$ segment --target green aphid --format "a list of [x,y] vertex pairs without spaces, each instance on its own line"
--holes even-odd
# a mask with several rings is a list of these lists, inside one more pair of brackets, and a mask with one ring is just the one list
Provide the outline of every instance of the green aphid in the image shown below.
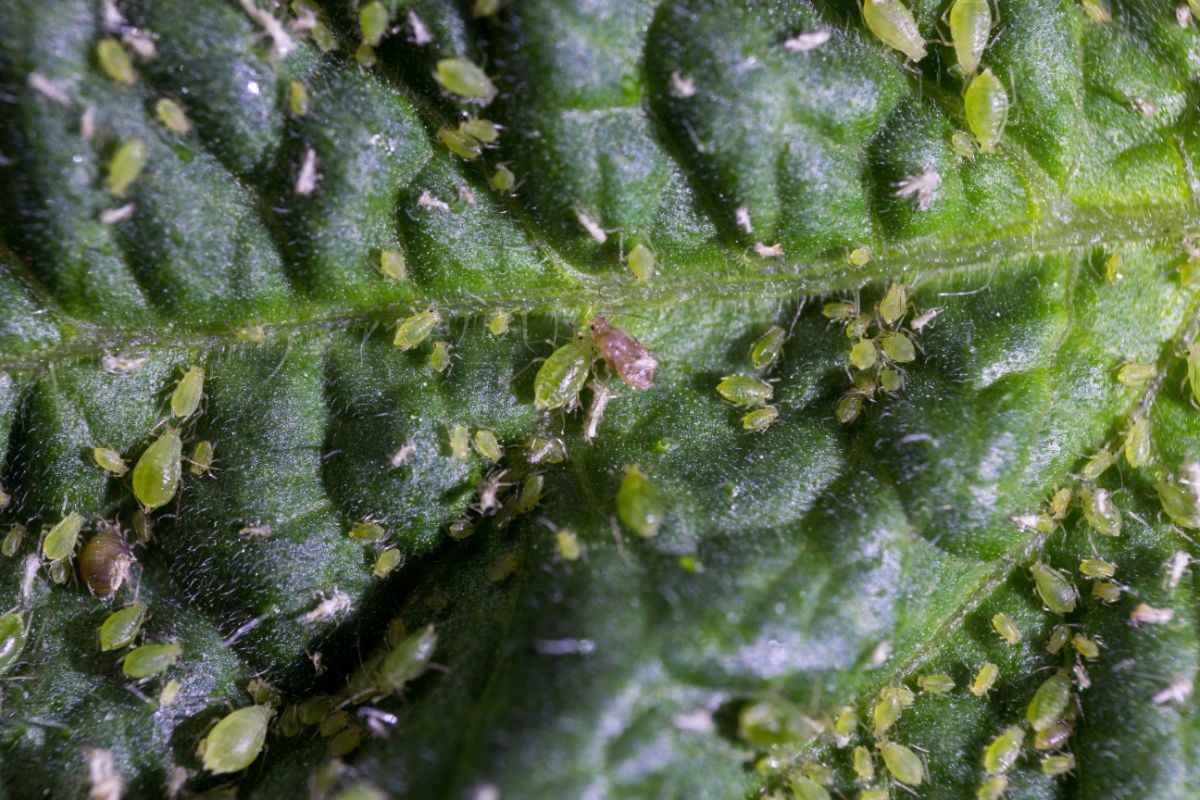
[[1070,701],[1071,680],[1065,671],[1059,670],[1042,683],[1035,692],[1027,708],[1026,717],[1035,731],[1046,730],[1060,720]]
[[886,789],[876,788],[871,788],[863,791],[859,796],[858,800],[890,800],[890,794]]
[[541,463],[554,464],[565,462],[567,456],[566,447],[562,440],[556,437],[533,436],[526,445],[527,454],[526,458],[530,464],[537,464]]
[[307,698],[299,702],[297,706],[297,716],[300,723],[305,726],[315,725],[325,717],[333,706],[333,700],[327,695],[319,694]]
[[479,118],[470,118],[459,123],[459,131],[485,144],[494,144],[500,138],[500,127],[490,120]]
[[1051,611],[1058,614],[1066,614],[1074,611],[1078,595],[1077,589],[1064,572],[1037,561],[1030,568],[1038,595]]
[[1058,750],[1064,746],[1073,732],[1072,726],[1064,722],[1056,722],[1036,732],[1034,739],[1034,747],[1038,750]]
[[1111,604],[1119,601],[1123,592],[1123,588],[1117,583],[1110,581],[1097,581],[1092,588],[1092,596],[1104,603]]
[[574,403],[588,378],[594,355],[593,345],[589,339],[575,339],[554,351],[543,363],[535,377],[534,384],[535,407],[539,410],[557,409]]
[[859,311],[857,307],[854,303],[843,301],[836,301],[825,304],[821,314],[832,321],[843,322],[848,321],[858,316]]
[[1081,633],[1075,633],[1071,639],[1071,644],[1080,655],[1089,660],[1093,660],[1099,657],[1099,646],[1093,639]]
[[139,138],[132,138],[119,146],[109,163],[105,184],[109,192],[116,197],[124,198],[129,188],[140,175],[148,160],[149,151],[145,142]]
[[199,476],[204,475],[210,472],[212,468],[214,457],[214,446],[212,442],[208,440],[202,440],[195,445],[192,453],[190,470],[193,475]]
[[1110,451],[1106,449],[1101,449],[1085,464],[1080,473],[1081,477],[1090,481],[1094,481],[1116,462],[1116,456]]
[[61,561],[72,556],[79,539],[79,535],[84,519],[78,512],[71,512],[51,528],[45,536],[42,545],[43,557],[52,562]]
[[19,658],[23,651],[27,640],[27,633],[22,616],[14,611],[0,616],[0,675],[6,673]]
[[125,657],[122,669],[124,676],[135,679],[143,679],[155,676],[164,672],[175,664],[182,653],[182,649],[179,643],[175,642],[143,645],[132,650]]
[[989,0],[955,0],[950,10],[949,19],[950,32],[959,68],[966,75],[973,75],[979,68],[982,54],[986,48],[992,24],[992,15]]
[[403,556],[397,548],[388,548],[381,552],[377,558],[373,568],[373,574],[380,579],[385,578],[403,562]]
[[240,328],[235,332],[238,339],[244,342],[254,344],[259,344],[264,343],[267,339],[267,332],[263,325],[248,325]]
[[1065,754],[1049,755],[1043,757],[1041,764],[1043,773],[1049,776],[1059,776],[1074,771],[1076,764],[1075,756],[1069,752]]
[[1116,569],[1115,565],[1100,559],[1089,558],[1081,561],[1079,566],[1079,570],[1084,576],[1095,578],[1110,578],[1114,576]]
[[27,530],[25,526],[19,522],[15,522],[10,525],[9,529],[0,545],[0,552],[6,557],[13,557],[19,550],[26,534]]
[[872,721],[874,733],[877,737],[884,735],[898,720],[903,710],[903,706],[899,698],[892,694],[881,694],[872,711]]
[[1134,387],[1140,387],[1152,380],[1155,374],[1155,369],[1153,365],[1141,363],[1127,363],[1120,368],[1117,374],[1117,378],[1119,382],[1127,386]]
[[495,583],[499,583],[504,581],[514,573],[519,565],[519,558],[517,554],[511,550],[500,555],[488,565],[485,575],[490,582]]
[[1194,490],[1164,481],[1155,482],[1155,489],[1158,495],[1163,510],[1175,524],[1188,529],[1200,529],[1200,499]]
[[1193,343],[1188,346],[1186,359],[1187,373],[1187,378],[1192,394],[1192,398],[1195,402],[1200,403],[1200,343]]
[[1050,504],[1051,518],[1058,520],[1063,519],[1068,512],[1073,496],[1073,491],[1069,488],[1063,488],[1056,491],[1051,500]]
[[621,522],[638,535],[647,538],[652,537],[657,533],[663,519],[665,509],[663,497],[658,487],[635,465],[626,467],[624,476],[617,493],[617,515]]
[[1111,21],[1111,15],[1108,9],[1102,0],[1080,0],[1080,6],[1085,13],[1093,23],[1100,24],[1105,24]]
[[488,330],[491,335],[496,336],[502,336],[508,333],[513,317],[510,312],[500,310],[492,313],[488,320]]
[[1105,260],[1105,276],[1109,284],[1114,285],[1118,284],[1124,277],[1124,270],[1125,262],[1122,254],[1118,252],[1114,252]]
[[378,672],[379,689],[386,692],[399,692],[404,686],[424,674],[428,668],[437,645],[438,637],[433,625],[429,624],[409,635],[389,652],[380,665]]
[[480,18],[492,16],[504,7],[507,0],[473,0],[471,13],[474,18]]
[[483,149],[480,141],[456,128],[444,126],[437,131],[436,136],[451,152],[466,160],[474,160],[482,154]]
[[988,68],[974,78],[968,87],[964,98],[965,112],[969,126],[978,143],[980,151],[984,153],[992,153],[1001,138],[1008,119],[1009,109],[1009,99],[1003,84]]
[[181,469],[182,446],[178,430],[168,429],[149,446],[139,459],[133,470],[132,483],[135,497],[146,511],[158,508],[169,502],[177,492]]
[[169,706],[175,702],[179,695],[182,689],[182,685],[178,681],[171,679],[163,687],[160,693],[158,701],[160,706]]
[[716,390],[724,399],[735,405],[743,407],[761,407],[767,405],[773,397],[773,389],[772,385],[758,378],[744,375],[725,376],[717,385]]
[[582,546],[576,533],[568,529],[561,529],[556,534],[556,547],[561,558],[567,561],[576,561],[582,556]]
[[106,37],[99,42],[96,49],[97,59],[104,73],[114,82],[124,85],[131,85],[137,81],[137,75],[131,57],[119,41],[110,37]]
[[888,333],[880,337],[884,354],[892,361],[898,363],[908,363],[914,361],[916,357],[914,345],[907,335],[900,333]]
[[318,724],[318,734],[323,738],[328,738],[335,735],[346,727],[350,721],[350,717],[348,712],[344,710],[337,710],[329,712]]
[[844,746],[857,729],[859,724],[859,719],[855,708],[851,706],[846,706],[839,712],[834,721],[834,730],[840,745]]
[[435,78],[442,87],[453,94],[476,101],[484,105],[489,104],[497,93],[496,87],[483,70],[468,59],[462,58],[439,59],[435,67]]
[[190,367],[179,382],[171,397],[170,404],[174,416],[183,419],[192,415],[198,408],[203,396],[203,391],[205,374],[203,368],[198,366]]
[[127,646],[134,641],[141,628],[145,616],[146,606],[140,603],[133,603],[110,614],[100,626],[98,631],[101,651],[109,651],[118,650]]
[[1070,641],[1071,632],[1069,627],[1063,624],[1059,624],[1054,627],[1048,640],[1046,648],[1051,655],[1057,655],[1061,650]]
[[[362,739],[362,728],[358,725],[350,725],[330,739],[327,747],[330,755],[335,758],[342,758],[355,750],[360,746]],[[340,800],[345,792],[338,795],[336,800]]]
[[999,675],[999,669],[996,664],[989,662],[984,664],[978,672],[970,688],[971,693],[977,697],[985,697],[993,687]]
[[792,793],[796,800],[831,800],[831,797],[827,790],[817,782],[806,776],[794,776],[790,782]]
[[951,147],[956,156],[960,159],[967,160],[974,162],[976,151],[975,141],[971,134],[960,130],[954,132],[951,137],[950,142]]
[[860,414],[863,408],[863,393],[856,391],[850,391],[843,395],[839,400],[835,408],[835,415],[839,423],[844,424],[848,424],[854,421]]
[[860,370],[867,370],[873,367],[877,363],[879,354],[877,345],[874,339],[862,338],[852,347],[850,355],[850,361],[853,366]]
[[451,427],[449,434],[449,441],[452,457],[462,460],[466,460],[470,454],[470,433],[468,427],[457,424]]
[[835,775],[833,771],[819,762],[809,760],[804,762],[801,767],[805,776],[814,782],[822,786],[828,786],[834,783],[835,779]]
[[192,130],[192,124],[181,106],[175,101],[169,98],[161,98],[156,102],[155,109],[156,117],[167,129],[178,135],[183,136],[187,135]]
[[793,741],[796,737],[792,717],[781,704],[768,700],[746,704],[740,712],[738,720],[738,733],[741,738],[752,745],[762,747]]
[[379,62],[374,47],[364,42],[359,44],[355,51],[355,59],[358,64],[366,69],[372,68]]
[[517,503],[517,507],[520,513],[530,513],[537,507],[540,502],[544,488],[545,478],[544,474],[538,473],[527,477],[522,484]]
[[380,272],[386,277],[393,281],[398,282],[404,281],[407,277],[407,268],[405,254],[399,250],[383,250],[380,255]]
[[908,302],[907,287],[898,283],[893,283],[884,297],[880,302],[878,308],[880,316],[888,326],[894,325],[906,315],[908,310]]
[[439,340],[435,342],[428,358],[429,363],[431,368],[440,373],[448,369],[451,364],[451,359],[450,352],[451,346],[448,342]]
[[66,583],[70,576],[69,563],[68,559],[60,559],[62,560],[52,561],[49,566],[49,572],[51,579],[55,584],[62,585]]
[[865,23],[871,32],[882,42],[888,46],[901,52],[914,61],[921,61],[927,53],[925,41],[920,33],[911,11],[901,0],[864,0],[862,10]]
[[153,523],[147,514],[140,509],[136,509],[133,513],[132,518],[132,527],[138,542],[143,545],[146,545],[153,541],[154,536]]
[[997,634],[1010,644],[1017,644],[1021,639],[1021,633],[1010,616],[1003,612],[999,612],[992,617],[992,625]]
[[761,371],[770,368],[778,358],[782,351],[786,338],[786,331],[778,325],[772,325],[753,345],[750,352],[750,360],[754,368]]
[[473,439],[473,445],[475,450],[486,460],[494,463],[499,461],[503,454],[503,449],[498,440],[495,432],[487,429],[480,429],[475,432]]
[[225,774],[239,772],[249,767],[263,750],[269,723],[275,710],[266,705],[252,705],[232,712],[220,720],[207,735],[199,747],[204,768],[214,774]]
[[359,14],[359,21],[363,44],[373,47],[378,46],[387,32],[390,21],[390,13],[385,5],[378,0],[374,0],[361,7]]
[[953,690],[956,684],[954,680],[949,675],[941,674],[931,674],[918,677],[918,685],[923,691],[934,694],[943,694]]
[[1014,725],[1009,727],[993,740],[986,749],[984,757],[984,765],[988,774],[1006,773],[1013,766],[1020,755],[1026,734],[1022,727]]
[[902,373],[892,367],[888,367],[881,370],[879,374],[879,384],[881,389],[890,393],[896,393],[902,390],[904,386],[904,377]]
[[1122,526],[1122,519],[1120,511],[1113,503],[1109,491],[1102,489],[1080,488],[1079,493],[1079,499],[1086,520],[1093,529],[1102,534],[1115,537],[1120,535]]
[[1136,469],[1145,465],[1149,460],[1151,453],[1150,423],[1147,416],[1136,416],[1131,423],[1125,439],[1124,448],[1126,459],[1130,466]]
[[488,181],[491,188],[502,193],[512,192],[517,182],[514,174],[505,164],[498,164],[492,174],[488,177]]
[[743,417],[742,422],[743,429],[750,432],[761,432],[765,431],[778,420],[779,412],[775,406],[767,406],[747,412]]
[[311,107],[311,98],[305,84],[299,80],[292,80],[289,86],[289,103],[291,111],[295,116],[303,116],[307,114]]
[[643,244],[637,243],[626,256],[626,263],[635,280],[640,283],[648,283],[655,273],[656,259],[655,254]]
[[405,351],[415,348],[424,342],[441,321],[441,315],[435,310],[431,309],[419,312],[401,321],[396,331],[393,343],[395,347]]
[[11,495],[0,486],[0,509],[7,508],[11,502]]
[[93,450],[93,458],[96,464],[102,469],[119,477],[124,475],[128,470],[128,466],[124,460],[117,451],[111,448],[103,447],[95,447]]
[[1006,775],[993,775],[984,780],[978,788],[976,795],[976,800],[1001,800],[1007,792],[1009,786],[1009,782]]
[[856,746],[852,755],[852,766],[860,782],[867,783],[875,779],[875,769],[872,757],[868,749],[862,746]]
[[896,781],[911,786],[918,786],[922,784],[925,774],[924,765],[919,756],[907,747],[888,740],[881,745],[880,752],[884,763],[889,772]]
[[347,533],[347,537],[361,540],[370,541],[380,541],[386,537],[386,530],[380,525],[376,523],[367,521],[361,521],[353,525]]

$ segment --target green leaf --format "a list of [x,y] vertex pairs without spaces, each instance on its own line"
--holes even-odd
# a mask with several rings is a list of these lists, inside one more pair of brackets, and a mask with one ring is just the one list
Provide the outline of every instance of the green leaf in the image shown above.
[[[846,798],[887,783],[881,748],[922,757],[922,796],[969,799],[986,777],[984,749],[1015,724],[1053,669],[1068,670],[1071,773],[1045,775],[1031,730],[1007,775],[1009,798],[1193,798],[1200,789],[1192,681],[1200,664],[1191,558],[1200,427],[1185,357],[1198,336],[1200,20],[1161,0],[1000,0],[983,62],[1004,84],[1013,108],[994,153],[977,152],[971,142],[943,1],[908,3],[930,54],[915,65],[873,36],[853,2],[546,0],[493,4],[390,0],[373,4],[367,44],[359,5],[207,0],[0,0],[0,525],[27,528],[0,562],[0,598],[13,615],[0,692],[0,784],[11,797],[74,796],[119,782],[129,798],[234,784],[244,798],[328,796],[369,785],[397,797],[789,797],[802,790]],[[42,561],[41,536],[71,512],[83,515],[82,540],[118,524],[137,559],[112,599],[93,598],[70,560]],[[142,523],[132,479],[98,467],[94,448],[111,448],[132,468],[169,426],[183,441],[179,488]],[[263,754],[234,776],[210,775],[196,747],[232,709],[277,705]],[[134,682],[121,672],[125,650],[101,651],[97,630],[113,611],[136,602],[147,608],[134,646],[179,643],[180,657],[161,674]],[[539,411],[534,386],[543,359],[576,339],[592,376],[574,404]],[[730,375],[766,381],[777,420],[757,433],[716,389]],[[1084,488],[1121,512],[1120,537],[1092,531],[1078,501],[1054,512],[1055,492]],[[1063,616],[1044,608],[1029,567],[1039,562],[1062,572],[1080,592]],[[1116,602],[1099,600],[1077,565],[1087,557],[1115,564]],[[176,420],[170,399],[190,367],[205,370],[197,412]],[[1134,420],[1149,420],[1149,458],[1133,468],[1121,450]],[[1098,645],[1098,657],[1045,647],[1059,623]],[[774,325],[787,334],[777,358],[752,360],[751,349]],[[883,738],[871,729],[881,690],[901,711]],[[432,330],[394,345],[397,324],[428,311]],[[114,81],[97,52],[120,43],[130,63]],[[636,359],[656,376],[646,392],[619,379]],[[878,776],[862,784],[850,754],[868,747]],[[992,630],[996,613],[1011,616],[1022,637],[1010,645]],[[986,697],[968,691],[985,662],[1000,668]],[[1119,458],[1096,478],[1080,472],[1103,447]],[[113,157],[135,140],[146,160],[139,173]],[[604,341],[598,314],[644,344]],[[919,692],[919,678],[937,673],[955,682],[945,693]],[[854,376],[851,350],[862,339],[876,360]],[[376,578],[378,554],[392,547],[403,563]],[[160,121],[160,102],[172,101],[191,126]],[[442,128],[465,138],[464,161],[437,137]],[[1133,387],[1116,376],[1129,363],[1152,367]],[[211,467],[187,461],[200,441],[212,443]],[[464,445],[496,436],[499,461]]]

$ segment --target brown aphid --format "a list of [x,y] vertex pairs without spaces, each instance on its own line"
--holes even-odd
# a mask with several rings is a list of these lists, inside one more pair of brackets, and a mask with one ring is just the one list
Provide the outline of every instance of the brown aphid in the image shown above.
[[645,390],[652,384],[658,364],[642,344],[623,329],[612,325],[602,316],[598,315],[590,320],[589,325],[594,336],[597,348],[602,358],[618,377],[634,389]]
[[132,547],[128,544],[117,526],[103,526],[84,546],[79,557],[79,568],[81,577],[92,594],[100,598],[107,598],[117,591],[129,575],[130,567],[134,560]]

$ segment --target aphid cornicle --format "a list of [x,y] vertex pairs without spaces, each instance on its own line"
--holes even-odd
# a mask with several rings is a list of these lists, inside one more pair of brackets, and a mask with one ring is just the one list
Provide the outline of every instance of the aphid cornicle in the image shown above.
[[179,382],[171,397],[170,403],[173,415],[181,419],[191,416],[197,409],[202,399],[205,373],[203,368],[198,366],[190,367]]
[[182,446],[178,430],[168,429],[149,446],[139,459],[133,471],[133,490],[136,498],[147,512],[167,504],[175,495],[178,487],[181,469]]
[[248,767],[258,756],[264,745],[269,722],[274,713],[274,709],[264,705],[255,705],[239,709],[222,718],[203,740],[201,748],[204,768],[215,775],[238,772]]
[[622,328],[612,325],[602,316],[597,315],[590,320],[588,324],[595,341],[599,355],[619,378],[632,388],[643,391],[648,389],[653,382],[658,364],[643,345]]
[[903,53],[914,61],[920,61],[927,54],[925,42],[909,9],[901,0],[864,0],[862,10],[865,23],[872,33],[885,44]]
[[1008,95],[1003,84],[988,68],[975,77],[967,88],[964,99],[966,117],[970,128],[978,143],[980,151],[984,153],[992,153],[1001,138],[1008,119],[1009,107]]
[[91,593],[99,598],[107,598],[117,591],[129,575],[130,567],[134,560],[132,548],[121,534],[119,527],[106,527],[89,539],[82,549],[79,559],[79,569],[81,577]]
[[591,367],[593,355],[593,344],[585,339],[575,339],[554,351],[543,363],[535,377],[534,386],[535,407],[539,410],[550,410],[573,404],[586,383]]
[[950,10],[949,21],[951,36],[959,67],[965,75],[972,75],[978,70],[982,54],[986,47],[992,23],[992,15],[989,0],[955,0]]
[[120,649],[132,643],[140,630],[146,610],[146,606],[140,603],[135,603],[118,610],[109,615],[101,625],[98,631],[101,651],[111,651]]

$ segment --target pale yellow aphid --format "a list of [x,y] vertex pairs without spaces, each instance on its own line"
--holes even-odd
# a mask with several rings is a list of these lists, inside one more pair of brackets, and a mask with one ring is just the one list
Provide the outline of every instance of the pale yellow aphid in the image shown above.
[[129,85],[137,82],[137,75],[131,58],[120,42],[112,38],[103,38],[96,47],[97,59],[106,75],[118,84]]
[[884,297],[879,304],[878,310],[881,317],[887,325],[893,325],[905,316],[908,309],[908,302],[907,287],[901,284],[893,283]]
[[1002,611],[993,616],[992,621],[992,625],[996,632],[1006,641],[1010,644],[1017,644],[1021,639],[1021,633],[1010,616]]
[[656,264],[656,258],[653,252],[643,244],[639,243],[634,246],[626,256],[626,263],[635,280],[640,283],[648,282],[653,277]]
[[303,116],[307,114],[311,106],[311,99],[308,91],[304,83],[298,80],[292,80],[289,86],[289,103],[292,113],[297,116]]
[[1106,281],[1110,284],[1115,285],[1124,279],[1124,259],[1120,252],[1114,252],[1106,259],[1105,266]]
[[1155,367],[1150,364],[1131,362],[1122,366],[1117,373],[1117,380],[1128,387],[1140,387],[1149,382],[1155,376]]
[[983,665],[977,674],[970,688],[971,693],[977,697],[985,697],[993,687],[999,675],[999,669],[996,664],[989,662]]
[[985,768],[989,774],[1006,773],[1013,765],[1019,756],[1026,734],[1022,727],[1014,725],[1006,729],[991,742],[985,752],[984,761]]
[[956,0],[950,9],[949,20],[951,36],[959,67],[965,75],[972,75],[978,70],[982,54],[986,47],[992,24],[992,15],[989,0]]
[[181,136],[186,135],[191,131],[192,127],[191,123],[181,106],[175,101],[169,98],[160,98],[155,105],[156,116],[163,125],[173,132]]
[[563,560],[570,561],[576,561],[582,556],[582,546],[577,535],[572,531],[568,529],[562,529],[556,533],[556,545],[559,555]]
[[139,138],[132,138],[121,145],[114,154],[109,164],[109,170],[105,183],[110,193],[116,197],[121,198],[125,197],[129,188],[141,173],[148,159],[148,148],[145,142]]
[[203,391],[205,374],[203,367],[193,366],[182,377],[172,395],[170,402],[173,415],[181,419],[191,416],[198,408],[203,396]]
[[910,9],[900,0],[864,0],[862,8],[864,21],[873,34],[886,45],[901,52],[914,61],[919,61],[927,55],[925,41],[920,32]]
[[393,343],[395,347],[404,350],[413,349],[425,341],[441,320],[440,314],[435,310],[431,309],[417,313],[402,320],[397,328]]
[[103,447],[95,447],[93,450],[93,457],[97,465],[106,471],[118,476],[123,476],[128,470],[128,466],[124,460],[117,451],[111,448]]
[[924,765],[919,756],[909,748],[894,742],[889,741],[883,743],[880,748],[880,752],[885,765],[893,778],[901,783],[911,786],[919,786],[923,782],[925,774]]
[[1149,460],[1151,453],[1151,443],[1149,419],[1145,416],[1136,416],[1131,423],[1124,444],[1124,451],[1127,461],[1131,467],[1138,468],[1145,465]]
[[848,260],[851,265],[855,267],[861,267],[866,265],[870,260],[870,250],[864,247],[860,247],[852,250],[848,255]]
[[1009,112],[1009,98],[1004,86],[988,68],[974,78],[968,87],[964,98],[965,112],[971,132],[975,136],[981,152],[992,153],[999,142],[1006,126]]
[[380,271],[386,277],[394,281],[404,281],[407,276],[407,268],[406,259],[404,253],[399,250],[389,249],[381,252],[380,257]]

